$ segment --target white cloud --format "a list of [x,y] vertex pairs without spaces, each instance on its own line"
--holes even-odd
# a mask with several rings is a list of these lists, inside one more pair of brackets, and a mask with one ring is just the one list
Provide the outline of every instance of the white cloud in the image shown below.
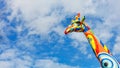
[[120,47],[119,49],[120,45],[120,37],[119,35],[116,39],[116,42],[113,48],[113,54],[120,55]]
[[[20,36],[16,43],[17,48],[20,48],[21,50],[25,50],[25,51],[22,51],[22,52],[25,52],[26,50],[35,50],[34,44],[36,42],[36,45],[37,43],[40,43],[35,41],[39,41],[33,38],[29,38],[28,36],[30,35],[27,35],[22,37]],[[29,38],[29,39],[28,38]],[[33,40],[34,40],[34,41]]]
[[72,33],[71,35],[70,33],[70,38],[74,40],[73,41],[71,44],[73,47],[79,50],[80,50],[81,53],[85,55],[86,55],[88,51],[87,52],[87,48],[89,45],[85,43],[89,43],[87,39],[84,34],[85,33]]
[[[99,38],[97,39],[99,39],[106,43],[112,38],[114,34],[112,32],[112,28],[110,28],[110,27],[105,25],[101,23],[99,24],[97,24],[95,29],[93,30],[95,35],[97,35],[95,36]],[[100,27],[100,25],[101,25],[101,26]]]
[[70,36],[71,38],[80,42],[87,42],[87,40],[84,34],[85,33],[79,33],[73,32],[75,33],[71,33]]
[[[52,31],[52,29],[51,31],[52,27],[55,27],[53,26],[57,24],[57,20],[59,23],[58,18],[55,18],[58,16],[47,16],[45,17],[41,17],[38,19],[33,21],[27,25],[29,28],[34,30],[35,32],[36,30],[35,34],[47,34]],[[32,33],[32,32],[31,31],[31,33]]]
[[57,32],[60,36],[64,36],[65,35],[64,32],[65,28],[64,27],[60,25],[59,27],[59,25],[55,27],[54,26],[53,31]]
[[0,55],[0,59],[11,59],[15,58],[16,52],[15,54],[16,50],[17,49],[9,49],[5,51]]
[[1,44],[3,42],[7,43],[5,42],[9,42],[9,41],[6,36],[5,30],[4,30],[7,25],[4,21],[0,21],[0,38]]
[[[96,28],[92,30],[95,30],[95,34],[99,37],[98,38],[102,39],[105,43],[115,35],[110,31],[116,31],[120,29],[120,28],[118,28],[120,24],[119,23],[120,20],[118,16],[120,15],[119,11],[120,9],[118,6],[119,6],[119,0],[113,1],[104,0],[93,2],[93,0],[80,0],[82,1],[74,0],[60,0],[62,1],[53,0],[47,1],[49,0],[23,0],[25,1],[17,0],[11,0],[8,2],[7,0],[8,5],[7,7],[9,11],[12,11],[12,14],[9,16],[8,17],[10,21],[15,17],[20,18],[17,16],[21,15],[19,16],[25,21],[23,25],[26,27],[24,28],[29,28],[29,34],[36,34],[45,35],[45,36],[49,33],[53,31],[57,32],[60,36],[64,36],[63,33],[64,28],[60,23],[60,21],[64,19],[66,15],[71,15],[69,14],[74,13],[81,12],[82,16],[86,14],[97,15],[101,17],[104,17],[104,23],[97,23]],[[73,34],[69,35],[70,38],[76,41],[73,46],[77,48],[78,47],[80,47],[79,49],[85,54],[87,53],[86,50],[87,46],[85,44],[81,44],[83,45],[82,47],[79,46],[79,42],[87,42],[86,38],[85,37],[82,33],[71,33]],[[38,60],[40,61],[36,62],[35,66],[39,68],[40,67],[42,66],[44,68],[49,68],[48,66],[50,66],[50,68],[55,68],[53,67],[64,68],[73,68],[73,67],[66,65],[58,63],[53,62],[55,61],[49,60]],[[19,46],[24,45],[29,48],[34,49],[31,45],[34,43],[27,40],[25,39],[27,38],[20,38],[18,41]],[[11,52],[5,52],[5,53],[1,55],[1,57],[4,56],[8,55],[10,57],[14,57],[14,51],[9,51]],[[117,55],[120,52],[118,48],[120,43],[118,42],[117,42],[114,47],[114,51]],[[9,66],[13,66],[13,64],[7,64],[10,62],[2,61],[1,60],[0,64],[4,64],[2,65],[6,64],[6,66],[7,67],[3,66],[4,68],[8,68]],[[22,31],[22,27],[20,25],[18,28],[17,26],[17,31],[20,32]],[[17,59],[19,60],[15,60],[19,63],[21,63],[24,61]],[[60,11],[57,11],[57,8],[59,8],[61,7],[62,8],[58,10]],[[4,24],[0,23],[0,25],[4,26]],[[0,27],[0,31],[1,29],[3,27]],[[41,63],[40,65],[36,63]],[[117,30],[115,29],[117,26]],[[23,67],[24,68],[24,64],[23,65],[22,63]],[[62,40],[63,42],[65,41],[63,40]],[[12,52],[11,53],[11,54],[8,53]],[[90,57],[90,56],[91,55],[87,56]],[[9,58],[7,57],[6,57],[4,58]],[[4,35],[3,32],[2,34]],[[26,65],[27,61],[25,64]],[[50,64],[47,63],[49,62]],[[94,25],[93,23],[92,25]],[[1,30],[0,32],[2,32]],[[29,63],[28,65],[30,65]],[[20,13],[22,14],[19,14]],[[62,14],[59,14],[60,13]],[[1,65],[0,66],[1,68]]]
[[[17,1],[11,0],[8,5],[12,10],[13,11],[11,16],[9,17],[13,17],[17,15],[20,10],[21,13],[23,14],[21,14],[24,20],[27,21],[24,25],[30,29],[30,34],[47,34],[52,31],[53,31],[52,28],[53,28],[60,23],[61,20],[65,18],[63,17],[70,14],[70,13],[74,13],[81,12],[81,14],[93,14],[106,18],[103,20],[105,20],[104,24],[99,24],[95,26],[98,28],[95,28],[98,35],[98,37],[103,38],[105,42],[107,42],[105,40],[109,40],[113,35],[111,32],[112,29],[119,25],[119,18],[118,20],[119,10],[120,8],[116,6],[120,5],[118,4],[119,0],[113,1],[103,0],[99,1],[87,0],[82,1],[84,0],[79,1],[75,0],[76,1],[71,0],[63,1],[65,0],[60,1],[52,0],[53,1],[39,0],[34,1],[34,0],[29,1],[27,0],[23,1],[15,0]],[[57,10],[58,7],[63,7],[63,9],[58,11]],[[62,33],[61,30],[59,31],[61,32],[57,31],[58,34]],[[115,9],[113,10],[111,10],[111,7]],[[63,29],[62,27],[59,27],[59,29]],[[60,16],[59,13],[61,12],[62,12]],[[104,33],[101,32],[103,32],[102,30],[104,29]],[[115,22],[114,25],[113,24],[112,26],[113,22]],[[105,28],[106,26],[107,28],[107,29]],[[76,34],[75,36],[77,36]],[[99,26],[100,25],[102,26]]]
[[85,55],[88,54],[88,48],[87,50],[88,44],[85,43],[88,41],[84,42],[80,42],[76,40],[75,39],[72,43],[71,41],[71,46],[72,46],[77,49],[80,50],[81,53]]
[[[29,0],[22,1],[16,0],[17,1],[11,0],[8,3],[8,7],[12,9],[12,11],[13,11],[11,16],[8,17],[11,19],[16,16],[17,16],[19,12],[23,13],[21,14],[24,20],[28,22],[25,22],[25,26],[29,27],[30,30],[33,30],[29,33],[43,34],[47,34],[51,31],[53,31],[49,29],[54,28],[55,25],[59,23],[60,23],[61,20],[64,19],[65,16],[68,15],[70,14],[68,13],[74,13],[81,12],[81,14],[90,13],[94,13],[94,8],[92,2],[92,0],[76,1],[78,0],[72,1],[74,0],[65,1],[61,0],[63,1],[50,0],[52,1],[42,0],[35,0],[37,1],[33,0],[29,1]],[[57,11],[57,10],[59,7],[63,7],[62,10]],[[61,13],[61,15],[58,14]]]
[[13,63],[12,63],[8,61],[0,61],[0,67],[5,68],[13,68]]
[[18,59],[16,59],[12,61],[14,65],[14,67],[12,68],[30,68],[33,62],[33,61],[28,60],[24,59],[25,60]]
[[35,68],[77,68],[79,67],[75,67],[63,64],[57,63],[54,61],[47,59],[49,60],[45,59],[47,60],[40,60],[36,61],[35,66]]
[[33,61],[32,60],[29,56],[24,56],[26,55],[21,54],[21,52],[15,49],[9,49],[5,51],[1,54],[0,55],[0,67],[7,68],[28,68],[32,65]]
[[66,1],[62,0],[62,4],[64,8],[65,11],[70,13],[74,13],[81,12],[81,16],[82,14],[91,13],[95,13],[95,9],[93,4],[92,1],[93,0],[78,0],[80,1],[76,0],[72,1],[74,0],[64,0]]
[[50,58],[46,59],[36,59],[32,58],[28,55],[23,54],[22,55],[20,51],[17,51],[13,49],[8,49],[8,50],[0,55],[0,67],[7,68],[31,68],[29,67],[39,68],[79,68],[75,66],[75,67],[74,66],[70,66],[65,64],[58,63],[56,60],[56,58],[54,59],[48,59]]

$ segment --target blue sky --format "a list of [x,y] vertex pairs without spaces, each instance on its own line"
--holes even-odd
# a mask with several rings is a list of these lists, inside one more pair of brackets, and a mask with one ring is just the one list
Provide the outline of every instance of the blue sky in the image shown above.
[[109,1],[111,0],[99,0],[101,1],[95,0],[60,0],[62,1],[56,0],[49,0],[51,1],[45,0],[1,0],[0,3],[0,67],[5,68],[100,68],[100,65],[88,43],[83,33],[72,33],[68,35],[64,35],[64,31],[66,27],[70,24],[72,18],[74,18],[75,14],[79,12],[81,13],[81,16],[86,16],[86,22],[90,25],[97,37],[105,43],[108,47],[117,60],[120,61],[120,48],[119,50],[120,44],[120,25],[120,21],[119,17],[120,15],[119,10],[120,12],[120,7],[118,7],[120,2],[119,0]]

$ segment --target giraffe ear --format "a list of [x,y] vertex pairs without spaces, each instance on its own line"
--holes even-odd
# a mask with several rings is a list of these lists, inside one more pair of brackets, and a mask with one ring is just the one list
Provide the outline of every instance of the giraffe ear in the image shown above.
[[77,13],[77,16],[80,17],[80,13]]
[[85,16],[84,16],[81,21],[83,23],[85,20]]

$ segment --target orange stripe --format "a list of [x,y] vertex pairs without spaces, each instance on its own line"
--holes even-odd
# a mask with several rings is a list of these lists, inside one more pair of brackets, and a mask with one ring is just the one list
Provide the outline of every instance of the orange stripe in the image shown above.
[[93,49],[96,55],[96,57],[99,53],[104,52],[106,52],[102,45],[101,45],[99,41],[95,36],[89,29],[88,31],[84,33],[87,38],[88,38],[88,35],[91,35],[92,36],[94,41],[95,41],[95,47],[97,48]]

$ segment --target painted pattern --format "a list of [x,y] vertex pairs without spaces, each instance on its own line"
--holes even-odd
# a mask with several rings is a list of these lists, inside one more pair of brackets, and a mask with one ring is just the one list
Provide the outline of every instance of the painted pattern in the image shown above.
[[96,55],[96,56],[101,52],[107,52],[102,46],[99,41],[99,39],[98,41],[96,37],[91,31],[91,30],[86,31],[88,32],[84,32],[84,33],[90,44],[92,48]]
[[118,62],[111,54],[109,50],[106,45],[103,44],[101,40],[97,39],[97,38],[94,34],[93,32],[88,25],[84,22],[85,18],[85,15],[80,22],[79,20],[78,22],[78,20],[80,16],[77,16],[77,19],[72,21],[74,21],[74,22],[66,28],[64,33],[66,34],[74,32],[83,32],[86,37],[87,38],[90,45],[92,49],[95,54],[95,55],[99,61],[101,65],[102,68],[120,68],[120,64]]

